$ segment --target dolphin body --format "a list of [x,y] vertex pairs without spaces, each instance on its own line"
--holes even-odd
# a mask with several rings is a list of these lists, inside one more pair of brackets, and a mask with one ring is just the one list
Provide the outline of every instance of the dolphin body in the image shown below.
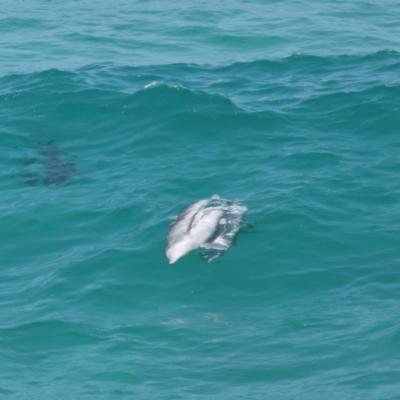
[[205,259],[210,262],[214,259],[224,254],[232,245],[241,229],[249,225],[243,219],[243,214],[247,211],[247,207],[231,201],[222,199],[216,194],[209,199],[201,200],[191,205],[180,214],[176,218],[175,222],[171,225],[167,238],[167,242],[166,255],[170,264],[172,264],[191,251],[201,247],[206,249],[202,256]]
[[39,160],[44,158],[44,162],[42,163],[42,170],[39,169],[40,165],[37,161],[37,158],[31,158],[24,162],[24,171],[21,175],[23,183],[29,186],[35,186],[40,182],[49,187],[58,188],[68,181],[72,176],[76,174],[75,162],[64,162],[65,157],[69,155],[59,150],[58,146],[54,144],[57,141],[53,140],[45,143],[39,143],[38,153],[42,156]]

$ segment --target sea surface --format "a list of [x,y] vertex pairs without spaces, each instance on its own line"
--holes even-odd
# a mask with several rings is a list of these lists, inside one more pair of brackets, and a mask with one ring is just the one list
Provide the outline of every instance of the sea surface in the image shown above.
[[[322,1],[300,0],[146,1],[2,0],[0,18],[0,399],[144,399],[287,400],[400,399],[400,2],[387,0]],[[171,266],[164,255],[169,224],[188,205],[216,194],[248,206],[246,220],[254,225],[253,232],[239,234],[236,244],[222,257],[207,264],[195,250]]]

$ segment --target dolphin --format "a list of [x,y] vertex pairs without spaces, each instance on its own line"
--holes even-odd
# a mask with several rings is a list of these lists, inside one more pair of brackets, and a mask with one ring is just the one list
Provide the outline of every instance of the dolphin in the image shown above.
[[175,222],[170,226],[170,230],[167,236],[166,256],[170,264],[174,263],[191,251],[201,247],[207,250],[201,255],[205,259],[210,262],[214,259],[224,254],[231,246],[234,242],[237,235],[244,225],[248,225],[242,218],[243,214],[247,211],[247,207],[232,201],[221,199],[217,194],[208,199],[201,200],[189,206],[180,214],[176,218]]
[[46,186],[56,187],[60,187],[64,183],[73,175],[76,174],[75,163],[68,163],[62,162],[58,157],[52,157],[44,164],[45,172],[45,176],[43,181]]
[[[23,163],[24,169],[23,173],[21,174],[22,182],[30,186],[35,186],[40,182],[49,187],[58,188],[68,181],[72,176],[76,174],[75,162],[65,162],[65,157],[69,157],[67,153],[62,152],[55,143],[56,139],[45,143],[38,143],[39,161],[43,161],[37,164],[38,158],[30,158]],[[42,169],[39,168],[41,163]]]

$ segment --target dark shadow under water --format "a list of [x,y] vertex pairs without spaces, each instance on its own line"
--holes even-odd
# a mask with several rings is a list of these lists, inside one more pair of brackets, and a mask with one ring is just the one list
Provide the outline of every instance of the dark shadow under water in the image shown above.
[[55,140],[43,143],[39,143],[38,153],[38,157],[30,158],[23,163],[23,171],[20,175],[22,179],[22,184],[30,186],[36,186],[40,184],[53,188],[58,188],[68,183],[71,178],[76,174],[75,162],[67,162],[66,159],[70,158],[68,154],[61,151],[55,143]]

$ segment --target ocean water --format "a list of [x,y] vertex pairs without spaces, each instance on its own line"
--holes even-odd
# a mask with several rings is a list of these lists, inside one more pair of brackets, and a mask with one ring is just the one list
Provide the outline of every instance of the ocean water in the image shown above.
[[[220,2],[106,1],[4,1],[0,18],[0,144],[2,159],[0,174],[0,398],[21,399],[400,399],[400,74],[400,4],[393,1],[224,1]],[[170,219],[190,204],[215,194],[244,203],[249,209],[246,219],[254,225],[254,232],[239,234],[237,244],[219,259],[207,264],[196,250],[170,266],[164,254]]]

